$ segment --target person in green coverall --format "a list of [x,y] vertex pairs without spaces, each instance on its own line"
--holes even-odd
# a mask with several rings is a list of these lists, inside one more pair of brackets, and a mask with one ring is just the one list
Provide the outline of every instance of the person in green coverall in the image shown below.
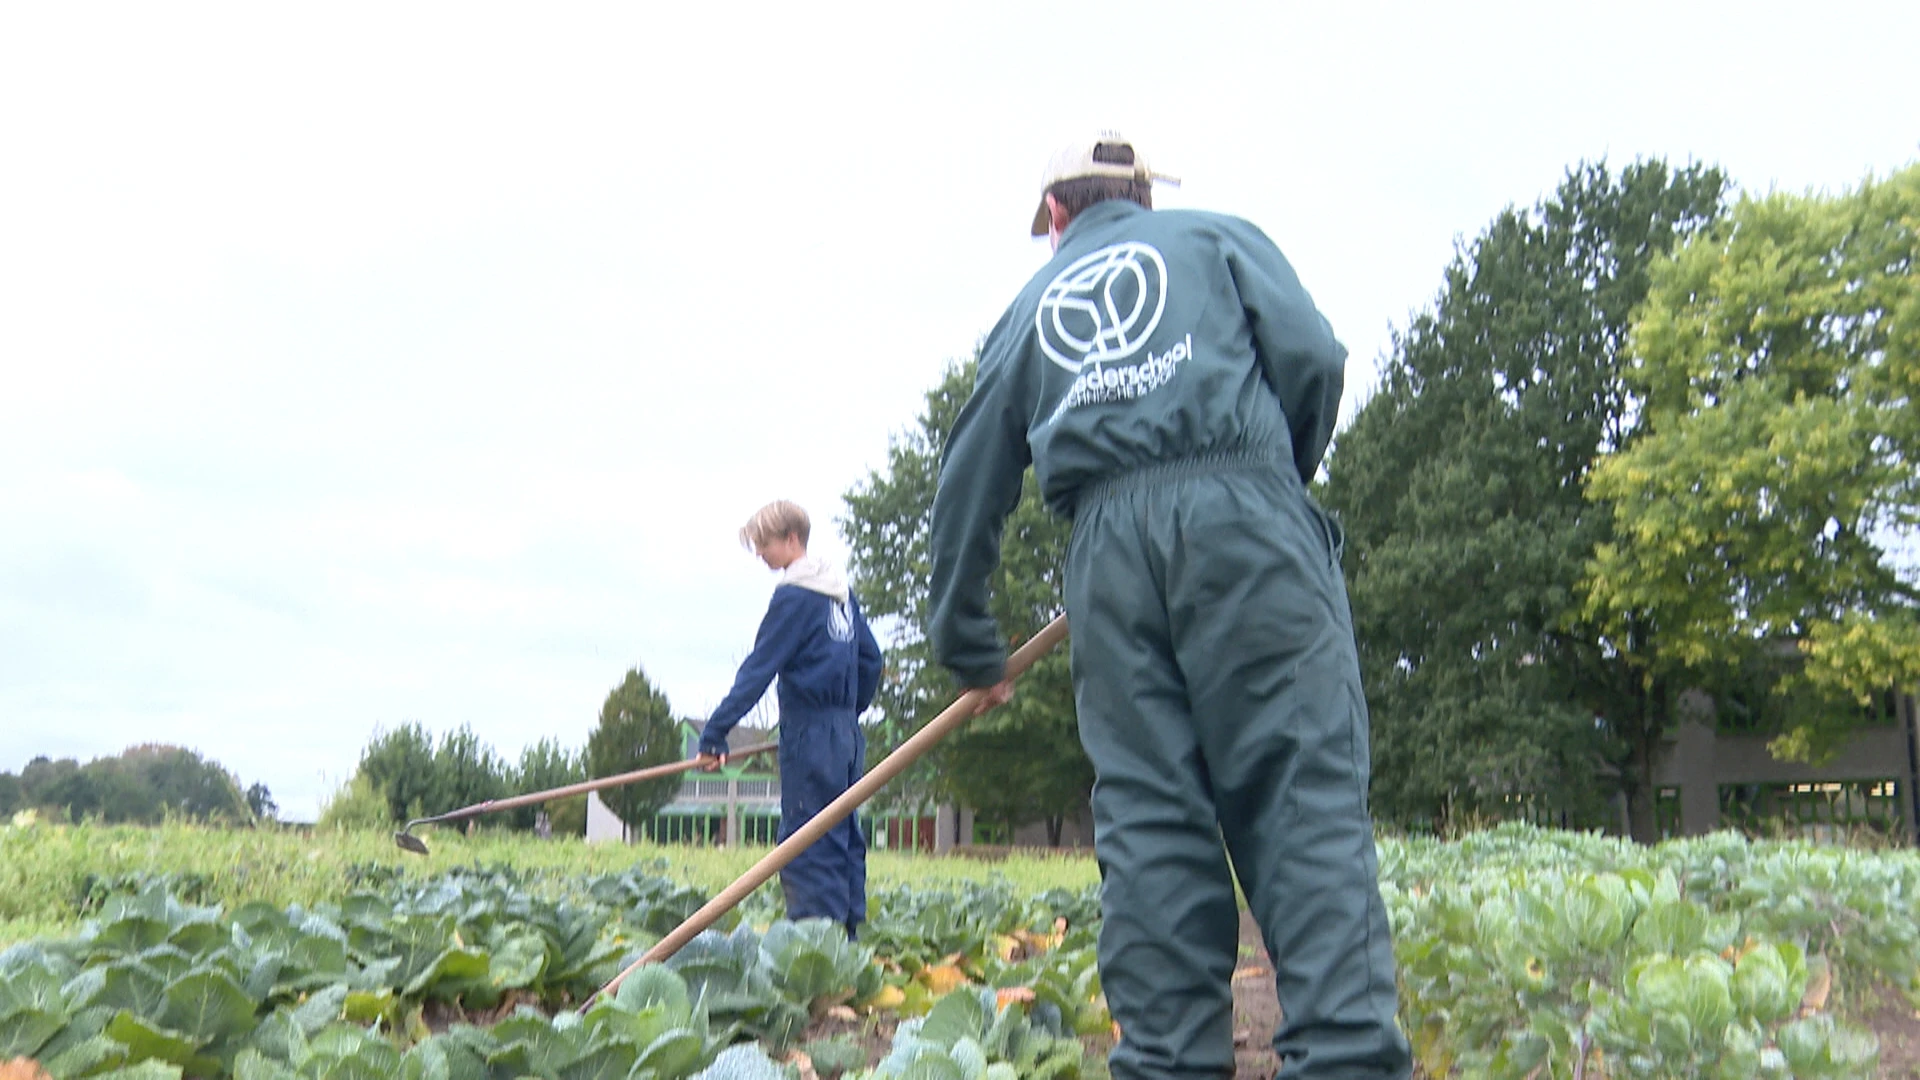
[[1015,299],[984,343],[976,387],[949,435],[933,510],[930,636],[938,658],[966,688],[988,688],[983,709],[1008,700],[1004,643],[988,610],[988,580],[1029,463],[1049,507],[1072,520],[1065,593],[1079,734],[1096,772],[1093,800],[1096,850],[1103,878],[1099,963],[1103,987],[1121,1034],[1109,1061],[1115,1079],[1233,1075],[1231,980],[1237,953],[1236,874],[1272,956],[1282,1020],[1273,1038],[1283,1077],[1401,1078],[1410,1074],[1410,1048],[1396,1024],[1396,978],[1368,808],[1369,735],[1336,527],[1305,489],[1332,438],[1347,355],[1274,242],[1247,221],[1215,213],[1151,210],[1153,172],[1124,137],[1109,131],[1058,152],[1047,168],[1032,234],[1050,236],[1056,254]]

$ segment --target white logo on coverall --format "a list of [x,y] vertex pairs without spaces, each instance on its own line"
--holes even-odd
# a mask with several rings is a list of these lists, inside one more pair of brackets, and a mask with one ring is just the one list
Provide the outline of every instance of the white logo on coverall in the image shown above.
[[839,642],[851,641],[853,634],[850,606],[843,602],[833,604],[829,611],[828,627],[830,639]]
[[1044,290],[1035,316],[1039,345],[1053,362],[1077,376],[1054,410],[1050,422],[1076,406],[1136,399],[1166,384],[1193,353],[1191,333],[1172,343],[1158,356],[1148,349],[1144,357],[1125,365],[1116,364],[1140,353],[1157,329],[1165,310],[1168,283],[1165,261],[1155,247],[1138,241],[1113,245],[1080,258],[1060,272]]
[[1085,363],[1098,364],[1122,360],[1139,351],[1156,329],[1165,310],[1167,273],[1163,257],[1153,246],[1138,242],[1124,242],[1090,253],[1064,268],[1043,291],[1035,318],[1040,346],[1057,365],[1077,374]]

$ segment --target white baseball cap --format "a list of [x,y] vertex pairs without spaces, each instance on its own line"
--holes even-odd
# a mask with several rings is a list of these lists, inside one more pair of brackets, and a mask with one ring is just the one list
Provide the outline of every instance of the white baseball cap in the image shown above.
[[[1049,233],[1050,221],[1044,194],[1057,182],[1087,177],[1106,177],[1152,181],[1178,186],[1179,178],[1153,171],[1127,138],[1114,130],[1102,130],[1089,139],[1071,143],[1058,150],[1048,162],[1041,185],[1042,196],[1032,226],[1032,236],[1043,236]],[[1133,160],[1130,165],[1096,159],[1097,152],[1108,150],[1100,156],[1113,156],[1111,149],[1123,148],[1132,153]]]

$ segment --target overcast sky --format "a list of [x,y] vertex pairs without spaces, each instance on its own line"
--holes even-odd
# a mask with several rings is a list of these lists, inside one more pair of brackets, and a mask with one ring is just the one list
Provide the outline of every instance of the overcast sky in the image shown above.
[[286,817],[310,820],[377,728],[416,720],[438,734],[464,723],[510,759],[543,734],[581,745],[608,690],[638,664],[684,714],[703,714],[723,695],[763,613],[772,578],[734,539],[748,513],[776,496],[798,499],[816,515],[815,551],[840,559],[840,496],[878,464],[950,359],[965,355],[1049,252],[1027,236],[1041,167],[1058,142],[1114,125],[1185,185],[1160,202],[1242,214],[1277,239],[1351,350],[1346,412],[1364,396],[1392,329],[1430,301],[1454,246],[1510,203],[1531,204],[1581,158],[1713,161],[1749,190],[1836,188],[1920,158],[1919,4],[1055,4],[971,1],[909,4],[5,4],[0,16],[0,770],[41,754],[92,759],[146,740],[188,745],[273,790]]

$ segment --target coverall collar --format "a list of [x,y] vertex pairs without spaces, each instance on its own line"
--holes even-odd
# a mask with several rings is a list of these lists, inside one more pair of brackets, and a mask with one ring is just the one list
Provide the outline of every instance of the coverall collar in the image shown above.
[[1060,247],[1064,249],[1076,234],[1093,225],[1111,222],[1136,214],[1150,213],[1151,211],[1127,199],[1113,198],[1097,203],[1076,215],[1061,236]]

